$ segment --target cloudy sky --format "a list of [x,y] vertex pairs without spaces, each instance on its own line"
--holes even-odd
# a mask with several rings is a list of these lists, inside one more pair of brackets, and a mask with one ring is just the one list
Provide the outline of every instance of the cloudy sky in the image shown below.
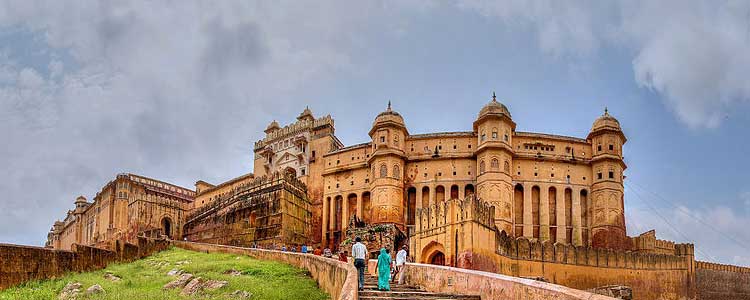
[[79,194],[90,198],[119,172],[132,172],[190,187],[199,179],[217,183],[252,171],[252,144],[271,120],[290,123],[307,104],[316,115],[331,114],[336,120],[337,135],[347,145],[366,141],[372,119],[391,99],[412,133],[470,130],[475,115],[494,91],[509,108],[520,130],[585,137],[594,119],[607,107],[620,120],[629,139],[625,149],[627,163],[626,210],[629,235],[655,228],[660,238],[695,243],[699,259],[750,266],[750,188],[747,155],[750,143],[750,1],[531,1],[366,1],[353,5],[351,1],[126,1],[0,1],[0,242],[42,245],[54,220],[62,218]]

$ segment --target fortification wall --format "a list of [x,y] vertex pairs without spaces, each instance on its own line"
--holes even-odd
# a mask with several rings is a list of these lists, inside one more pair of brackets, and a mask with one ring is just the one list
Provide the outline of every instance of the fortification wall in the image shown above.
[[[581,290],[585,290],[608,285],[624,285],[632,288],[634,299],[675,299],[696,299],[696,288],[693,257],[693,247],[689,244],[675,244],[675,255],[668,255],[570,246],[565,244],[542,243],[521,238],[515,239],[500,234],[497,253],[491,257],[491,267],[484,263],[483,270],[519,277],[542,277],[550,282]],[[488,261],[487,254],[474,256],[482,256],[483,260]]]
[[696,261],[696,278],[698,299],[703,300],[745,299],[750,299],[750,268]]
[[59,277],[69,272],[79,272],[90,271],[104,268],[110,263],[118,261],[130,261],[144,257],[167,248],[169,243],[163,240],[156,240],[138,237],[138,245],[134,245],[116,241],[113,246],[114,251],[82,245],[74,244],[70,251],[29,246],[6,244],[0,244],[0,290],[32,280],[46,279]]
[[358,299],[357,288],[357,271],[352,265],[314,255],[288,252],[228,246],[180,241],[173,241],[174,245],[184,249],[209,253],[229,253],[243,255],[247,255],[258,259],[278,261],[308,270],[313,278],[316,280],[320,288],[328,293],[332,299],[347,300],[354,300]]

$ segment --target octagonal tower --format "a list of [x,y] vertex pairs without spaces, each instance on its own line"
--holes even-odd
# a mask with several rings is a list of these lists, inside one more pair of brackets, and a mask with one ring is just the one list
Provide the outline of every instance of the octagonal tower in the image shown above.
[[405,166],[405,157],[404,146],[408,132],[401,115],[392,109],[389,101],[387,109],[376,117],[369,135],[372,140],[372,154],[368,161],[373,179],[370,183],[372,210],[371,215],[373,224],[386,223],[394,223],[403,229],[405,222],[404,218],[403,195],[404,188],[403,177]]

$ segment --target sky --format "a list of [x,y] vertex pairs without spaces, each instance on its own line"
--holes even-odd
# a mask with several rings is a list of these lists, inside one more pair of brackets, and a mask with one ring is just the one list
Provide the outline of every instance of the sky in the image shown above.
[[584,137],[605,107],[620,121],[628,140],[624,150],[626,164],[626,220],[630,236],[655,228],[659,239],[696,243],[696,259],[750,266],[750,185],[747,179],[750,117],[750,1],[492,1],[470,0],[440,1],[84,1],[0,1],[0,242],[42,245],[54,221],[63,218],[79,194],[91,199],[117,173],[130,172],[192,188],[196,180],[218,183],[252,171],[253,143],[263,137],[263,128],[274,119],[288,125],[308,105],[317,117],[330,113],[335,120],[336,134],[346,146],[367,141],[372,119],[390,102],[404,117],[410,133],[469,130],[478,112],[494,93],[511,111],[518,130]]

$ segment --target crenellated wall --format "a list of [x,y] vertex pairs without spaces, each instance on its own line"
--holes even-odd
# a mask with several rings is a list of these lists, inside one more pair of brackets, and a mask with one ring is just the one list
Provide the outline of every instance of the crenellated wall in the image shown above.
[[126,243],[119,241],[114,241],[111,246],[114,251],[82,245],[74,244],[71,251],[20,245],[0,244],[0,289],[6,288],[29,281],[59,277],[69,272],[79,272],[90,271],[105,268],[109,263],[121,261],[130,261],[144,257],[165,249],[169,246],[169,242],[162,240],[156,240],[143,237],[139,237],[136,245]]
[[750,268],[712,263],[699,261],[696,261],[696,278],[698,299],[705,300],[742,299],[750,299]]

